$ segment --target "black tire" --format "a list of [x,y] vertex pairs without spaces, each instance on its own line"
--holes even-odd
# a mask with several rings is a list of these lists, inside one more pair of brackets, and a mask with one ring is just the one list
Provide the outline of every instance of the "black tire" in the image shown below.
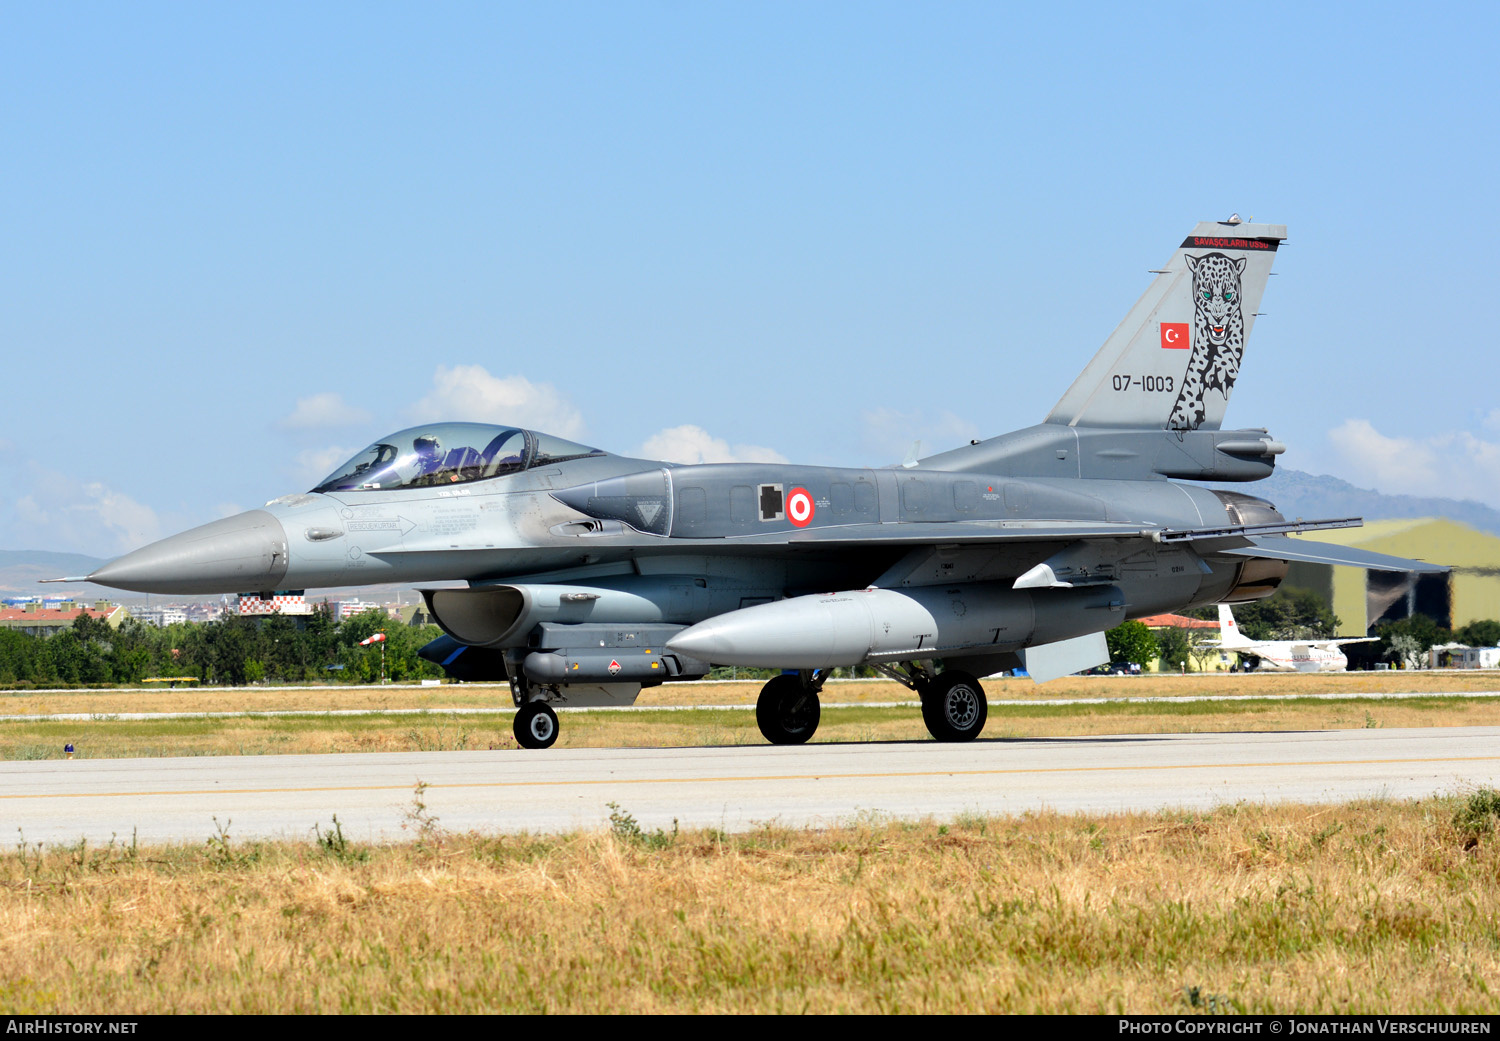
[[984,727],[987,717],[987,703],[984,691],[978,680],[970,674],[957,670],[948,670],[939,675],[924,691],[922,702],[923,720],[935,740],[947,742],[969,741],[977,738]]
[[516,740],[521,747],[532,749],[544,749],[552,746],[558,738],[559,724],[556,714],[546,703],[533,701],[522,705],[516,712],[513,727]]
[[783,674],[768,681],[763,687],[757,700],[756,715],[758,727],[765,738],[773,744],[783,745],[803,744],[812,737],[820,722],[820,701],[817,693],[806,688],[798,675]]

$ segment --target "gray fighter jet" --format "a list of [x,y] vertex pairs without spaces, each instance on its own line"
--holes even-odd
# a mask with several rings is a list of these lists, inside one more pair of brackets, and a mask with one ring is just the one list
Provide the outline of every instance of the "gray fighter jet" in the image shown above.
[[985,725],[986,701],[978,676],[1022,665],[1039,683],[1108,661],[1104,632],[1132,617],[1269,596],[1294,560],[1400,571],[1444,570],[1421,562],[1288,538],[1288,533],[1357,525],[1359,520],[1288,521],[1266,500],[1182,482],[1249,482],[1268,476],[1284,447],[1261,429],[1222,430],[1222,422],[1284,225],[1199,223],[1043,423],[884,470],[762,464],[683,465],[626,458],[535,431],[470,423],[427,424],[382,437],[312,489],[148,545],[86,576],[97,584],[155,593],[273,592],[392,582],[418,584],[445,634],[422,651],[458,679],[508,680],[516,706],[516,738],[526,747],[550,747],[559,732],[554,707],[632,703],[643,686],[704,676],[714,664],[781,668],[758,696],[757,723],[772,743],[804,743],[819,725],[819,692],[834,667],[872,666],[919,693],[926,726],[939,741],[973,740]]

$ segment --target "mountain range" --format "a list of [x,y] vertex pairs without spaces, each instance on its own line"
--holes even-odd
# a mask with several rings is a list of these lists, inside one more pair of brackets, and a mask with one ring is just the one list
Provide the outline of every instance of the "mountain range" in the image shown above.
[[82,554],[31,550],[0,550],[0,594],[6,597],[43,595],[56,596],[113,597],[112,591],[86,583],[68,583],[52,585],[38,585],[39,580],[67,576],[88,574],[107,560]]
[[1209,487],[1240,491],[1267,499],[1287,518],[1322,519],[1358,516],[1370,521],[1424,517],[1441,517],[1493,535],[1500,535],[1500,511],[1473,500],[1384,494],[1374,490],[1359,488],[1336,477],[1310,474],[1295,470],[1278,468],[1270,478],[1246,484],[1210,484]]

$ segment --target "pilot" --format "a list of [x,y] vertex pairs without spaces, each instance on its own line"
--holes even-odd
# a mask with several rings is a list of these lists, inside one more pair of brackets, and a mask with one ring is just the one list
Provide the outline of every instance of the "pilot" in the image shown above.
[[443,456],[440,442],[436,436],[423,434],[414,439],[414,446],[417,456],[417,470],[413,480],[419,480],[436,472],[441,467]]

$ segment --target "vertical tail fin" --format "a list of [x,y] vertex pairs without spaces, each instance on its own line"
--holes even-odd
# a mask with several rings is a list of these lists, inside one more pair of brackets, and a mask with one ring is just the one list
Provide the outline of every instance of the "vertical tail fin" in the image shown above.
[[1220,623],[1220,646],[1224,649],[1250,646],[1253,642],[1243,636],[1233,616],[1230,605],[1220,603],[1218,607]]
[[1220,428],[1277,249],[1286,236],[1285,225],[1238,223],[1201,222],[1180,246],[1107,341],[1049,415],[1046,422],[1074,426],[1103,426],[1187,431]]

